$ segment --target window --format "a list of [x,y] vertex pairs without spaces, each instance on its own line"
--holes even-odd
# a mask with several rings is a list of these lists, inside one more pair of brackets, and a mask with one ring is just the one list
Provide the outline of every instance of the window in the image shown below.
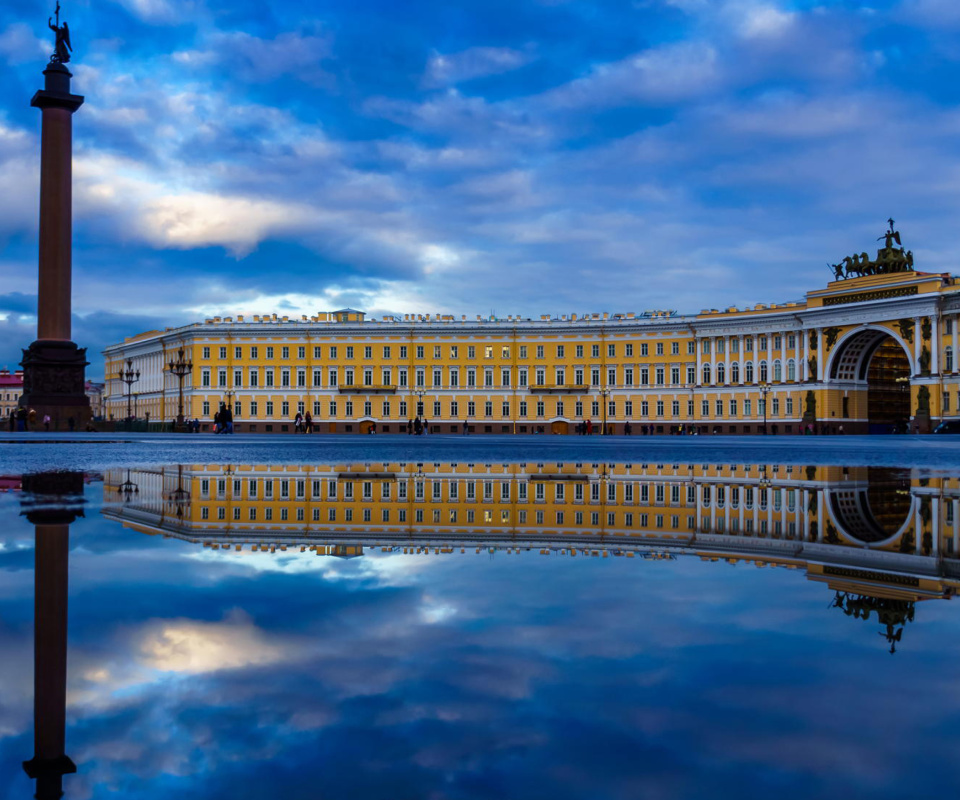
[[540,359],[544,357],[544,345],[536,345],[536,358]]
[[364,346],[364,359],[368,359],[372,358],[372,346]]
[[350,360],[354,358],[354,346],[347,346],[345,349],[345,355],[346,359]]
[[766,382],[768,379],[768,368],[766,360],[762,360],[759,365],[759,380],[762,382]]
[[226,359],[227,357],[227,347],[223,346],[219,348],[219,358],[222,359]]
[[441,346],[435,344],[434,349],[434,359],[440,359],[441,357]]
[[616,353],[616,344],[608,344],[607,349],[607,356],[611,358],[615,357]]
[[664,344],[661,342],[657,342],[656,345],[656,354],[659,355],[663,355],[664,353]]
[[641,346],[641,356],[648,356],[648,344],[646,343],[642,343]]
[[289,357],[289,347],[287,346],[282,346],[281,349],[281,359],[288,359]]
[[790,359],[787,363],[787,381],[796,381],[796,364],[794,360]]
[[600,354],[600,347],[597,343],[591,346],[591,356],[594,358],[599,358]]
[[744,369],[745,371],[745,381],[748,383],[752,383],[754,380],[754,366],[752,361],[748,361],[745,365]]
[[565,345],[557,345],[556,350],[557,358],[565,358]]
[[671,343],[671,355],[679,355],[680,351],[679,342],[675,341]]
[[406,359],[408,356],[408,350],[407,346],[399,346],[399,359]]
[[511,385],[510,370],[509,368],[503,368],[501,371],[501,386],[505,387],[509,387]]
[[322,356],[322,348],[319,346],[314,346],[313,351],[313,358],[319,360]]
[[656,385],[665,385],[665,370],[663,366],[657,366],[655,370],[655,377]]
[[702,367],[702,384],[711,384],[711,364],[705,363]]
[[954,369],[954,355],[952,347],[946,347],[944,354],[944,370],[951,373]]
[[416,346],[416,358],[419,359],[423,359],[424,357],[424,347],[420,345]]
[[575,350],[575,354],[577,358],[582,358],[584,354],[584,350],[583,345],[576,345]]
[[731,365],[731,382],[735,384],[740,382],[740,366],[738,362],[733,362]]

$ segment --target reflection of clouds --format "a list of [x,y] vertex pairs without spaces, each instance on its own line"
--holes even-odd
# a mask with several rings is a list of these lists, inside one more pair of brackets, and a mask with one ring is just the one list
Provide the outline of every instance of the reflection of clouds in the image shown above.
[[241,612],[235,611],[224,622],[200,622],[184,619],[153,622],[140,641],[141,660],[146,665],[159,671],[194,674],[254,665],[270,664],[286,659],[284,648],[273,642]]

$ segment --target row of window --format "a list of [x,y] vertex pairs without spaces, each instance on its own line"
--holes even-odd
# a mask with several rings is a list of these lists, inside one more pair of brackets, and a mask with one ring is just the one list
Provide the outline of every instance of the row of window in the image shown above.
[[[741,411],[744,417],[766,414],[775,418],[783,412],[786,417],[793,417],[795,405],[793,397],[773,397],[768,402],[760,398],[754,406],[752,399],[722,398],[701,400],[701,417],[726,417],[737,418]],[[650,417],[652,408],[655,417],[670,417],[681,418],[681,400],[640,401],[637,405],[633,400],[608,399],[606,410],[609,419],[618,417],[622,404],[622,415],[628,419],[634,418],[637,409],[640,417]],[[532,404],[535,417],[542,418],[548,416],[548,402],[550,416],[565,417],[572,407],[572,417],[584,418],[585,404],[579,400],[570,403],[561,399],[541,399]],[[432,419],[457,419],[464,410],[467,418],[478,418],[478,403],[470,400],[463,404],[456,400],[448,401],[449,415],[444,416],[442,400],[433,400],[432,405]],[[401,399],[396,405],[396,418],[404,420],[415,411],[415,416],[423,417],[427,412],[427,403],[421,401],[414,404]],[[293,406],[301,416],[308,412],[307,402],[300,400],[293,405],[285,400],[279,403],[280,418],[289,418]],[[394,402],[384,398],[377,409],[379,419],[394,417]],[[255,418],[260,417],[261,403],[257,400],[248,400],[246,417]],[[273,419],[278,406],[272,399],[262,403],[265,418]],[[496,403],[488,400],[482,403],[482,417],[495,418]],[[519,418],[529,418],[531,403],[522,399],[517,405]],[[337,400],[327,401],[327,417],[337,419],[340,406]],[[511,419],[511,401],[507,399],[500,402],[500,418]],[[350,399],[343,403],[345,418],[353,418],[358,406]],[[323,401],[314,400],[310,409],[311,416],[318,419],[322,417]],[[372,417],[374,413],[374,401],[367,400],[362,403],[362,416]],[[602,407],[599,401],[591,401],[589,405],[589,415],[595,418],[601,415]],[[694,418],[695,401],[687,400],[685,418]],[[243,402],[234,401],[234,417],[244,417]],[[211,415],[211,401],[202,401],[202,413],[205,418]]]
[[[448,345],[448,357],[454,360],[461,357],[461,350],[467,359],[475,359],[479,350],[485,359],[494,359],[498,353],[501,359],[511,359],[511,347],[507,345],[462,346],[458,345]],[[576,357],[584,358],[588,346],[591,357],[599,358],[601,354],[601,344],[567,346],[561,344],[553,346],[553,353],[556,358]],[[263,346],[266,360],[273,360],[279,350],[279,359],[289,359],[295,348],[296,359],[303,360],[307,357],[308,346]],[[399,361],[408,359],[410,350],[407,345],[381,345],[379,356],[384,360],[392,360],[395,348]],[[373,359],[374,347],[370,345],[360,347],[349,345],[343,347],[345,360],[355,360],[357,350],[361,350],[363,359]],[[432,359],[443,358],[441,345],[414,345],[413,350],[416,360],[426,359],[427,348],[432,347]],[[518,345],[518,355],[519,359],[527,359],[531,348],[539,360],[546,357],[546,345]],[[653,343],[655,355],[665,355],[668,343],[671,355],[679,355],[681,351],[680,341]],[[341,346],[331,345],[326,347],[328,360],[338,360]],[[259,360],[262,346],[252,344],[248,349],[249,360]],[[607,358],[617,358],[617,343],[607,343],[606,348]],[[635,350],[634,343],[626,343],[622,345],[624,357],[633,357]],[[314,360],[323,360],[323,346],[313,345],[312,351]],[[210,346],[202,346],[201,359],[210,360],[214,348]],[[243,360],[244,346],[233,346],[233,359]],[[218,346],[217,351],[220,361],[228,358],[229,346]],[[641,357],[650,355],[649,343],[640,343],[639,350]],[[695,354],[695,344],[691,339],[687,344],[686,352],[689,356]]]
[[[485,359],[494,359],[498,353],[501,359],[511,359],[511,347],[507,345],[447,345],[449,359],[459,359],[462,350],[466,358],[473,359],[479,350]],[[570,357],[584,358],[588,346],[591,357],[599,358],[603,347],[599,344],[569,346],[564,344],[552,345],[552,355],[560,359]],[[671,355],[680,355],[681,341],[639,343],[639,356],[665,355],[668,347]],[[394,348],[400,361],[409,358],[410,346],[381,345],[379,357],[385,360],[393,359]],[[784,337],[778,334],[771,337],[761,335],[756,338],[757,351],[765,351],[771,343],[774,350],[783,349]],[[344,357],[352,361],[360,350],[364,359],[373,359],[374,345],[359,346],[343,345]],[[709,355],[712,349],[724,354],[727,340],[723,337],[701,339],[702,352]],[[432,348],[432,357],[440,360],[443,356],[442,345],[414,345],[413,351],[417,360],[425,359],[428,348]],[[266,360],[272,360],[278,350],[280,359],[289,359],[295,348],[284,346],[263,346]],[[527,359],[532,348],[536,358],[545,358],[547,345],[518,345],[519,359]],[[327,345],[328,360],[338,360],[340,351],[340,345]],[[754,352],[754,337],[743,337],[743,352]],[[740,353],[740,337],[731,337],[729,341],[731,353]],[[635,354],[634,343],[622,343],[623,355],[630,358]],[[260,345],[250,345],[248,349],[249,358],[256,361],[260,356]],[[617,358],[617,343],[606,343],[606,357]],[[796,349],[797,334],[787,334],[786,341],[787,349]],[[308,346],[295,346],[296,359],[306,359]],[[312,345],[313,358],[320,361],[323,357],[323,346]],[[217,351],[220,360],[228,359],[229,346],[218,346]],[[686,354],[693,355],[696,351],[695,340],[686,340]],[[233,358],[242,360],[244,346],[233,346]],[[201,357],[206,360],[211,358],[213,347],[203,345]]]
[[[569,524],[599,526],[603,517],[608,527],[615,528],[620,524],[625,528],[649,529],[652,515],[654,528],[665,529],[681,530],[681,514],[672,515],[625,512],[573,511],[553,511],[552,523],[558,526]],[[513,511],[505,509],[467,509],[461,518],[459,509],[449,509],[445,515],[441,509],[433,509],[430,515],[433,524],[476,524],[480,522],[488,524],[512,524]],[[537,525],[547,525],[547,512],[540,510],[530,511],[522,509],[515,512],[517,524],[524,525],[530,521]],[[380,522],[389,523],[395,521],[399,523],[408,523],[408,509],[384,509],[380,510]],[[327,508],[326,522],[337,523],[339,517],[346,523],[355,521],[353,508]],[[763,519],[755,521],[747,517],[743,522],[744,533],[750,534],[756,531],[765,536],[770,530],[770,521]],[[703,517],[701,531],[724,533],[727,527],[727,519]],[[417,508],[412,510],[413,521],[419,523],[427,522],[426,509]],[[373,522],[374,509],[362,508],[358,520],[367,523]],[[259,522],[259,508],[248,508],[247,522]],[[797,522],[788,520],[786,530],[791,539],[797,535]],[[306,508],[293,508],[296,521],[306,522]],[[729,519],[729,533],[740,533],[740,519]],[[773,535],[780,536],[784,532],[783,521],[773,520]],[[227,519],[227,509],[220,505],[216,510],[216,520],[223,521]],[[290,521],[289,508],[280,507],[278,521]],[[310,515],[313,522],[322,522],[321,509],[315,507]],[[242,509],[234,506],[231,517],[235,521],[243,521]],[[686,531],[694,530],[696,518],[688,515],[685,519]],[[273,508],[264,508],[263,521],[274,521]],[[201,510],[201,520],[211,520],[210,507],[204,505]]]
[[[628,367],[606,367],[606,387],[685,385],[695,384],[696,372],[694,365],[673,365]],[[229,368],[219,368],[216,374],[217,388],[303,387],[307,386],[308,372],[307,368],[262,368],[246,368],[246,383],[243,368],[234,368],[232,372],[233,383],[229,383],[230,373]],[[334,388],[341,386],[394,387],[394,376],[400,389],[410,386],[408,369],[400,368],[395,372],[389,367],[382,367],[377,375],[372,368],[362,370],[359,374],[352,368],[345,368],[340,383],[340,367],[327,368],[327,382],[323,382],[323,368],[312,368],[311,386]],[[492,368],[483,369],[465,368],[465,381],[461,384],[461,367],[447,367],[445,376],[443,368],[432,369],[430,386],[434,388],[512,387],[512,368],[504,367],[499,369],[499,383],[495,383],[496,371]],[[517,370],[517,387],[576,386],[601,386],[602,371],[600,367],[566,369],[558,366],[552,372],[553,384],[547,384],[547,368],[534,368],[532,378],[526,367]],[[771,372],[766,361],[761,359],[755,370],[753,361],[744,362],[742,375],[745,383],[753,383],[755,374],[762,383],[771,379]],[[199,386],[206,389],[214,384],[212,368],[202,368]],[[414,387],[427,387],[427,369],[419,368],[414,371]],[[741,366],[739,362],[731,362],[729,370],[730,383],[741,383]],[[774,360],[772,371],[773,382],[782,382],[785,376],[781,360]],[[717,384],[727,384],[727,365],[718,362],[715,375]],[[702,365],[702,384],[712,384],[713,367],[709,362]],[[796,362],[791,359],[786,364],[786,381],[797,381]]]
[[[563,482],[536,482],[452,480],[413,481],[413,500],[425,500],[428,494],[433,501],[488,501],[526,502],[530,497],[529,487],[533,486],[533,500],[543,502],[548,501],[601,502],[602,492],[601,482],[574,482],[569,486]],[[243,481],[234,478],[232,487],[235,500],[260,500],[273,500],[276,496],[281,500],[340,500],[353,501],[358,487],[360,498],[365,501],[374,500],[375,485],[380,485],[379,501],[406,501],[410,499],[407,482],[339,481],[335,479],[314,479],[311,483],[311,496],[307,497],[307,480],[265,479],[247,479],[245,498],[243,494]],[[693,505],[697,503],[697,485],[618,481],[606,483],[606,502],[616,503],[618,493],[622,494],[622,503]],[[715,501],[717,508],[726,507],[728,487],[730,508],[739,508],[742,500],[746,509],[754,509],[755,497],[759,510],[766,510],[771,497],[774,511],[781,511],[785,493],[789,512],[796,510],[796,489],[712,486],[702,485],[700,495],[702,505],[708,507]],[[216,483],[217,498],[223,499],[226,495],[226,479],[218,479]],[[203,478],[200,493],[202,499],[210,498],[211,481]],[[515,499],[511,488],[515,484],[517,490]]]

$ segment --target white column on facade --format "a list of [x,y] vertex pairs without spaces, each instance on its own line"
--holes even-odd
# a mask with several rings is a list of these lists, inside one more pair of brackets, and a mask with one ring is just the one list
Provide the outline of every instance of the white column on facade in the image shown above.
[[711,384],[716,384],[717,380],[716,370],[717,366],[717,345],[720,340],[719,337],[711,337]]
[[702,378],[702,341],[694,337],[696,361],[696,373],[694,383],[696,385],[701,384]]
[[960,336],[958,336],[958,323],[960,323],[960,317],[956,316],[952,316],[951,320],[952,336],[952,344],[953,356],[952,371],[955,375],[960,369],[960,358],[958,358],[958,340],[960,340]]
[[921,349],[921,344],[922,340],[920,318],[916,317],[914,320],[914,374],[918,375],[920,370],[919,365],[919,361]]
[[939,318],[935,315],[931,315],[931,372],[935,375],[939,374],[940,370],[940,352],[942,345],[939,328]]
[[819,381],[824,380],[826,375],[825,366],[823,362],[824,353],[823,332],[820,328],[816,329],[817,337],[817,374],[814,378]]
[[807,360],[809,356],[807,332],[804,330],[800,330],[799,334],[801,338],[800,355],[800,368],[798,372],[798,377],[800,381],[805,381],[808,376],[808,371]]
[[940,556],[940,541],[941,513],[942,497],[938,496],[931,504],[932,508],[931,521],[932,544],[931,553],[934,557]]

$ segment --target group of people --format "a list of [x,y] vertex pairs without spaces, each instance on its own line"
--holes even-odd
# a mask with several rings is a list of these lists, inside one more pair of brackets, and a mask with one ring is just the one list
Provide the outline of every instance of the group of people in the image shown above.
[[214,433],[219,434],[234,434],[233,412],[225,403],[221,403],[219,409],[214,415]]
[[294,421],[294,433],[313,433],[313,418],[310,412],[308,410],[305,415],[299,412],[296,415]]
[[[407,435],[422,435],[430,433],[427,419],[421,420],[418,415],[415,419],[409,420],[407,427]],[[468,423],[464,422],[464,433],[467,433],[466,427]]]
[[[17,432],[38,431],[40,424],[45,432],[49,432],[53,421],[49,414],[44,414],[38,425],[38,415],[35,409],[21,407],[11,411],[8,420],[9,432]],[[75,419],[71,416],[67,420],[69,432],[74,432],[76,425]],[[92,430],[92,426],[88,425],[87,431]]]

